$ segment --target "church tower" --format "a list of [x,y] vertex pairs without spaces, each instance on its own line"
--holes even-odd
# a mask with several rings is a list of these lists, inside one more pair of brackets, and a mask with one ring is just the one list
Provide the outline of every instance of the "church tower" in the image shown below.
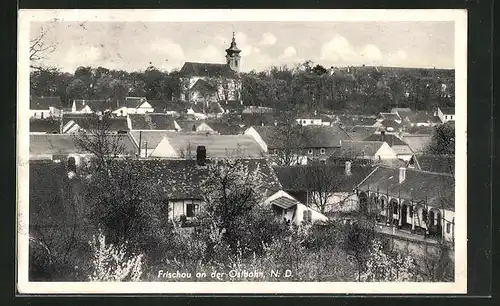
[[225,50],[226,52],[226,62],[230,67],[233,70],[239,73],[240,71],[240,64],[241,64],[240,60],[241,60],[240,54],[241,50],[237,47],[235,40],[235,34],[233,31],[233,36],[231,44],[229,48]]

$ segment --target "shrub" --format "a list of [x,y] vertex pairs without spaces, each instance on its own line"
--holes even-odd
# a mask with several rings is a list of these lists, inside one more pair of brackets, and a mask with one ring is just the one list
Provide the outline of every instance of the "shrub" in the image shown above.
[[100,230],[96,240],[95,235],[89,243],[93,251],[92,272],[89,276],[89,280],[94,281],[112,281],[116,282],[123,281],[139,281],[142,274],[142,259],[143,255],[127,254],[126,246],[125,244],[114,246],[116,245],[110,244],[106,245],[105,237]]

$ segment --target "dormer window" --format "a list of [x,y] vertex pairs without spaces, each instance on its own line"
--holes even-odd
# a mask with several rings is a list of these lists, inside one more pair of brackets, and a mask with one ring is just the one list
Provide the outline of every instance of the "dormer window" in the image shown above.
[[320,150],[320,154],[324,155],[326,153],[326,149],[325,148],[321,148]]

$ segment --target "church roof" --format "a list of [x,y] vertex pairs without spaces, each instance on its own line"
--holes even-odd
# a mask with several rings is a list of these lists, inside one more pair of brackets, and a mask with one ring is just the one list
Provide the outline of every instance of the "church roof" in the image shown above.
[[212,63],[185,62],[179,73],[182,76],[188,76],[211,77],[220,77],[235,78],[237,77],[237,73],[231,69],[229,65],[226,64]]

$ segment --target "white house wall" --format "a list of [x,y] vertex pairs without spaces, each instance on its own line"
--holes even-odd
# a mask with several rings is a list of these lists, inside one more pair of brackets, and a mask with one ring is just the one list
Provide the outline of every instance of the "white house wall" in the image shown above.
[[374,155],[375,160],[380,160],[378,159],[384,160],[393,159],[397,158],[397,154],[394,151],[388,144],[384,142],[383,144]]
[[244,133],[245,135],[249,135],[253,137],[256,142],[261,146],[262,150],[266,153],[268,153],[268,150],[267,145],[258,132],[252,127],[249,127]]

